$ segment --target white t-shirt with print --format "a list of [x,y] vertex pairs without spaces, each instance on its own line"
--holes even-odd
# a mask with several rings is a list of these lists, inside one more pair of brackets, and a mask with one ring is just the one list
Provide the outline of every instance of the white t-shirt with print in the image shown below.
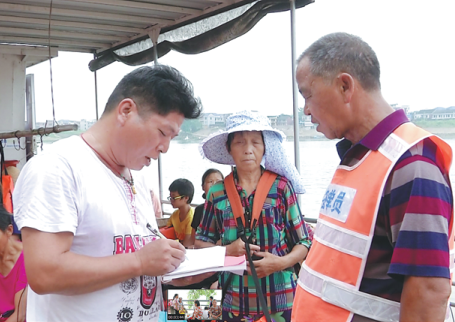
[[[102,257],[132,252],[155,239],[146,227],[147,222],[156,229],[157,225],[150,196],[150,191],[141,172],[132,172],[137,193],[133,195],[129,184],[106,167],[78,135],[53,143],[44,153],[32,158],[24,167],[19,177],[14,193],[15,219],[19,228],[29,227],[46,232],[70,232],[74,234],[71,252],[94,257]],[[27,322],[42,321],[115,321],[124,322],[147,321],[157,321],[162,302],[160,277],[140,276],[101,290],[86,294],[73,296],[52,294],[38,295],[29,288],[27,303]]]

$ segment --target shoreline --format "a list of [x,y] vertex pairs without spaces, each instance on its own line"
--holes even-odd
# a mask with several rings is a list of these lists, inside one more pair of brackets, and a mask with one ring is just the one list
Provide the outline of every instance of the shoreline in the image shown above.
[[[213,127],[211,128],[206,128],[193,133],[186,132],[182,131],[178,137],[174,141],[182,144],[187,143],[200,143],[205,138],[221,129],[218,127]],[[421,127],[424,129],[444,139],[455,139],[455,127]],[[321,141],[328,140],[322,133],[318,132],[314,129],[309,130],[307,129],[300,129],[299,136],[300,141]],[[43,143],[52,143],[61,139],[69,137],[73,135],[80,135],[84,131],[70,131],[66,132],[54,133],[47,136],[43,136]],[[286,135],[286,141],[294,141],[294,134],[292,126],[279,126],[275,128],[281,131]]]

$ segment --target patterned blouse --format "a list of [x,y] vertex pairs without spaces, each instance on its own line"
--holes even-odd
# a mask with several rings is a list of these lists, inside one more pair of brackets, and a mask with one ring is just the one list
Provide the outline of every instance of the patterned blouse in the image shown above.
[[213,306],[211,307],[209,313],[210,311],[210,316],[213,318],[217,318],[221,317],[221,306],[217,305],[216,307]]
[[[304,245],[309,249],[311,245],[311,240],[297,201],[292,184],[285,177],[277,176],[266,198],[256,229],[257,244],[262,252],[266,251],[277,256],[284,256],[291,252],[292,248],[296,245]],[[195,239],[215,244],[220,238],[224,246],[238,240],[237,230],[234,218],[223,182],[219,182],[210,189],[205,206],[203,217]],[[297,283],[297,279],[292,266],[282,271],[276,272],[260,280],[262,291],[265,296],[271,313],[291,310]],[[262,312],[259,302],[255,285],[252,276],[248,276],[245,270],[244,276],[233,275],[231,282],[227,289],[222,309],[240,315],[256,314]],[[243,207],[252,211],[255,194],[255,190],[248,197],[245,190],[238,185],[237,172],[234,168],[234,179],[237,190],[241,198]],[[220,284],[222,288],[230,273],[220,274]],[[251,234],[248,227],[246,233],[247,237]]]
[[201,307],[196,306],[195,305],[193,314],[191,318],[194,319],[203,319],[203,311]]
[[176,310],[177,310],[179,309],[179,305],[178,298],[176,298],[172,300],[172,307]]

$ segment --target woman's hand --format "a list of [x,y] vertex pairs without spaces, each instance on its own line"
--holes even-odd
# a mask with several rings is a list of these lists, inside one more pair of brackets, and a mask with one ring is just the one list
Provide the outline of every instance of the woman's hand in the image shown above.
[[[246,251],[245,244],[241,239],[242,238],[238,238],[236,241],[226,246],[226,256],[239,256],[246,255]],[[249,246],[250,248],[251,254],[252,256],[254,252],[258,252],[260,249],[260,247],[256,245],[250,244]]]
[[[268,252],[255,252],[255,255],[262,257],[262,259],[253,261],[253,262],[258,278],[262,278],[270,275],[275,272],[283,270],[282,263],[282,257],[277,256],[272,254]],[[249,275],[252,275],[251,269],[248,261],[247,263],[247,270]]]

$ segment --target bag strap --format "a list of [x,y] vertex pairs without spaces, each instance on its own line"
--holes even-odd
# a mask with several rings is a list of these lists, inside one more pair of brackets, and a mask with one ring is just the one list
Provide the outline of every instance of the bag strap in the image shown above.
[[[252,259],[249,244],[250,240],[248,240],[245,234],[245,216],[243,216],[243,209],[240,197],[235,186],[233,174],[231,173],[224,180],[226,191],[236,223],[238,234],[245,244],[246,253],[249,264],[258,295],[259,301],[265,316],[267,322],[272,322],[271,318],[261,287]],[[249,227],[253,233],[257,223],[267,196],[277,176],[277,174],[266,170],[262,175],[258,183],[255,195],[255,200],[253,206],[253,210],[252,219]],[[226,294],[227,288],[233,276],[231,272],[223,288],[223,294]]]
[[[249,228],[252,230],[256,225],[259,219],[259,217],[263,208],[263,205],[272,186],[278,174],[265,170],[258,183],[257,188],[255,194],[251,224]],[[234,178],[231,172],[224,180],[226,191],[232,210],[236,224],[237,226],[238,218],[240,218],[244,227],[246,227],[242,204],[235,185]]]

